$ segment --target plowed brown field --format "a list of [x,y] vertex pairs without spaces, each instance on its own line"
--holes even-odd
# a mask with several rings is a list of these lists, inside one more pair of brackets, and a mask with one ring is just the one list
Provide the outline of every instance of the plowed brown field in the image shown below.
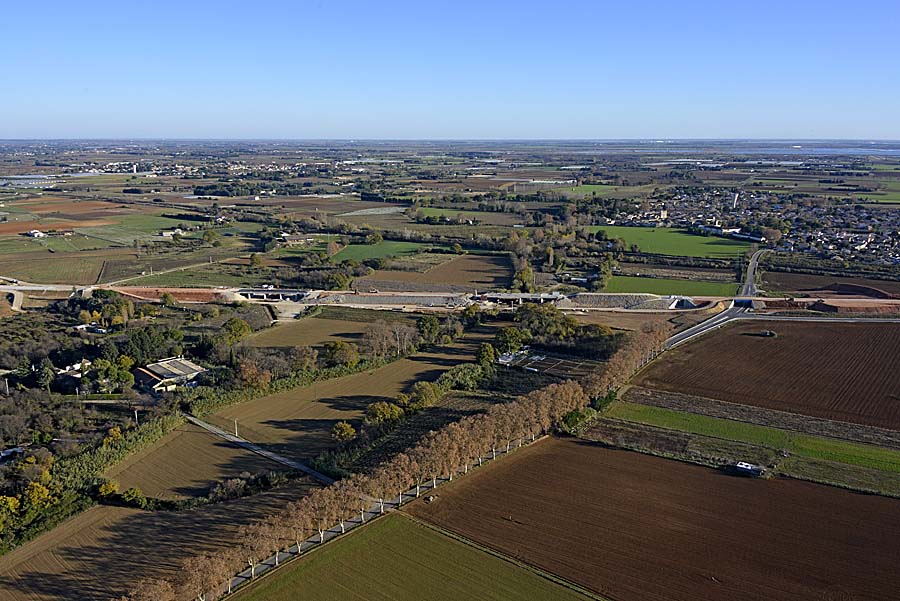
[[[449,286],[453,289],[473,290],[478,289],[504,288],[509,286],[512,276],[512,270],[508,258],[503,256],[490,256],[464,255],[438,265],[424,272],[414,272],[382,270],[376,272],[369,277],[360,279],[358,284],[361,289],[371,285],[375,287],[381,286],[386,289],[407,289],[426,290],[430,286]],[[402,283],[407,286],[386,286],[390,282]]]
[[406,511],[454,532],[591,589],[615,601],[895,600],[900,589],[900,545],[900,501],[790,480],[754,480],[728,476],[705,468],[571,440],[548,440],[509,456],[439,490],[435,502],[412,504]]
[[[766,290],[805,293],[817,292],[835,284],[847,284],[871,288],[893,294],[900,294],[900,282],[891,280],[877,280],[861,278],[849,278],[819,275],[800,274],[796,273],[765,272],[763,285]],[[836,291],[828,291],[828,296],[833,296]]]
[[[900,430],[900,323],[863,323],[767,322],[754,320],[732,325],[667,353],[637,376],[635,383],[643,387],[693,395],[830,419]],[[770,338],[755,335],[766,329],[775,331],[778,337]]]

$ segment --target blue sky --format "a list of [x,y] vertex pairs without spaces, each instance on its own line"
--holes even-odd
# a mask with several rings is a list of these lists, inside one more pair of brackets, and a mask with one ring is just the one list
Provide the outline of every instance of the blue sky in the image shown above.
[[567,2],[422,1],[418,2],[284,1],[79,2],[47,0],[5,3],[0,26],[0,138],[142,137],[219,138],[531,138],[833,138],[900,139],[900,2],[767,1]]

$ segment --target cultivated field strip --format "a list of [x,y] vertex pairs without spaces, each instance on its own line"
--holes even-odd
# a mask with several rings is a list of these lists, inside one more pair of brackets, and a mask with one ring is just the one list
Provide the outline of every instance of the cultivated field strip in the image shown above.
[[[898,430],[900,424],[900,324],[884,323],[816,323],[754,320],[728,326],[667,353],[638,375],[634,384],[646,388],[674,392],[823,418]],[[776,331],[777,337],[761,337],[762,330]]]
[[371,276],[359,279],[356,286],[360,289],[375,288],[386,290],[407,291],[452,291],[471,292],[475,290],[485,290],[508,287],[513,276],[509,258],[501,256],[464,255],[437,265],[423,272],[379,270]]
[[757,480],[732,477],[711,469],[608,448],[584,440],[553,440],[521,450],[510,457],[442,488],[434,503],[414,503],[405,510],[418,517],[579,584],[617,601],[758,601],[820,601],[824,599],[893,599],[900,588],[900,548],[895,544],[900,532],[900,501],[790,480]]
[[712,399],[665,391],[651,390],[633,386],[621,397],[624,401],[725,419],[772,427],[819,436],[823,436],[886,447],[900,450],[900,432],[876,427],[798,415],[790,412],[719,401]]

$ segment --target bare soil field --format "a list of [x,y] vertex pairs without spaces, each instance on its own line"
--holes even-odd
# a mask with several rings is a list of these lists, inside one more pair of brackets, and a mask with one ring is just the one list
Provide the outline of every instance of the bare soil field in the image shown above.
[[143,452],[132,455],[106,473],[105,477],[118,481],[120,491],[136,486],[147,496],[168,499],[179,499],[197,496],[205,496],[216,483],[225,479],[237,477],[243,473],[256,474],[269,471],[277,471],[285,468],[254,453],[239,448],[192,424],[185,424],[174,431]]
[[0,235],[17,234],[21,234],[36,229],[44,231],[51,229],[57,230],[114,225],[115,221],[108,219],[64,220],[47,219],[39,221],[17,221],[0,223]]
[[[755,320],[732,325],[666,353],[637,376],[634,383],[642,387],[686,394],[777,410],[892,429],[900,429],[900,380],[896,377],[900,366],[900,324],[769,322]],[[763,337],[758,334],[765,329],[777,332],[777,337]]]
[[900,281],[867,279],[777,272],[765,272],[763,280],[763,288],[768,291],[775,292],[792,292],[798,294],[820,294],[827,292],[830,296],[843,291],[839,290],[825,290],[830,286],[841,284],[849,286],[844,289],[843,294],[863,296],[869,296],[873,294],[864,294],[865,290],[859,289],[854,292],[853,286],[868,288],[894,295],[900,295]]
[[125,594],[130,584],[144,577],[175,577],[180,569],[179,563],[188,556],[214,550],[234,538],[240,526],[278,510],[304,494],[311,486],[301,481],[277,490],[235,501],[178,512],[150,512],[121,507],[101,506],[90,509],[0,559],[0,598],[4,601],[60,601],[105,600]]
[[443,290],[463,291],[482,290],[508,287],[513,274],[508,258],[503,256],[490,256],[464,255],[436,266],[423,272],[381,270],[366,278],[359,278],[358,288],[374,287],[380,289],[428,291],[438,286]]
[[380,368],[313,384],[309,386],[267,396],[226,408],[205,417],[209,422],[231,431],[237,418],[239,434],[250,441],[263,444],[270,450],[296,459],[307,460],[334,446],[330,434],[335,423],[342,420],[353,421],[361,419],[369,403],[380,401],[391,401],[415,382],[421,380],[433,381],[444,371],[462,362],[472,361],[479,345],[493,336],[493,328],[485,328],[468,333],[461,341],[432,352],[424,352],[399,360]]
[[44,197],[42,198],[16,202],[14,206],[36,215],[62,214],[71,215],[102,214],[106,215],[124,212],[136,212],[133,208],[124,208],[118,203],[94,200],[78,200],[59,197]]
[[517,452],[443,488],[431,504],[415,503],[406,510],[418,517],[579,584],[615,601],[838,600],[893,600],[900,585],[900,548],[894,543],[900,534],[900,502],[792,480],[760,480],[731,477],[711,469],[608,448],[587,441],[552,439]]

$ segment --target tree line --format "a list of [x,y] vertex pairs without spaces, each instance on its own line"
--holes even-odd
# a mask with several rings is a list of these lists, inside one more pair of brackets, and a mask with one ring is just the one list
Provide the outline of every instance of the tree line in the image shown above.
[[261,562],[279,551],[313,537],[324,540],[325,532],[337,524],[343,531],[347,521],[359,518],[364,519],[365,512],[374,505],[383,511],[385,500],[404,495],[415,487],[417,495],[421,484],[464,474],[484,460],[525,440],[533,440],[559,426],[568,415],[605,401],[637,370],[661,350],[668,333],[662,326],[647,328],[630,336],[603,369],[578,382],[573,380],[552,384],[506,404],[493,406],[481,414],[466,417],[428,435],[408,451],[395,456],[367,474],[354,474],[328,487],[317,489],[288,505],[284,510],[245,526],[231,544],[215,552],[186,558],[177,577],[170,581],[155,579],[138,581],[123,601],[155,600],[172,601],[180,596],[209,601],[230,590],[231,578],[248,567],[252,574]]

